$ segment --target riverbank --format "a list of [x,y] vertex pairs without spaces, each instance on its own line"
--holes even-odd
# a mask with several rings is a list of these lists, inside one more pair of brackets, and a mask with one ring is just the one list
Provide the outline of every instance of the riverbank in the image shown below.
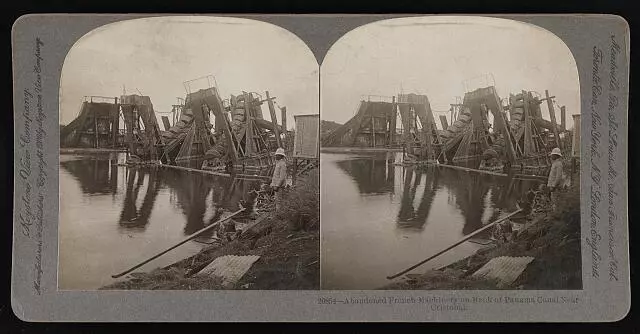
[[[248,220],[248,225],[233,234],[233,238],[220,245],[207,246],[195,255],[151,272],[130,274],[126,280],[103,287],[104,290],[205,290],[228,289],[285,290],[319,289],[320,266],[319,261],[319,170],[315,169],[299,177],[294,186],[285,193],[282,206],[276,211],[272,196],[264,196],[258,200],[258,217],[254,220]],[[203,275],[198,273],[215,259],[225,255],[234,255],[238,256],[255,255],[260,257],[239,280],[231,285],[222,285],[220,278],[210,275]]]
[[[554,211],[549,202],[541,200],[536,202],[521,229],[508,241],[495,243],[479,250],[473,255],[437,270],[433,270],[420,274],[408,274],[403,281],[389,284],[381,289],[386,290],[403,290],[494,289],[515,289],[534,290],[557,289],[582,289],[580,227],[580,204],[579,187],[575,186],[560,194],[557,206]],[[500,286],[497,281],[483,278],[475,278],[471,275],[492,259],[501,256],[520,257],[527,256],[535,258],[512,284]],[[536,199],[542,199],[542,195]]]

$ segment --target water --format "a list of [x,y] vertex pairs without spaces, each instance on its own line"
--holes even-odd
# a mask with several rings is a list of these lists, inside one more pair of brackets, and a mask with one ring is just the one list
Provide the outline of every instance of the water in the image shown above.
[[[58,287],[63,290],[93,290],[115,281],[110,275],[121,272],[169,247],[215,220],[215,212],[219,209],[236,212],[240,200],[247,200],[247,193],[259,185],[256,181],[249,181],[157,167],[129,168],[115,164],[124,160],[123,154],[112,153],[87,156],[60,155],[60,203]],[[135,271],[146,271],[165,266],[197,253],[211,234],[204,235],[177,248]]]
[[[385,277],[401,271],[427,258],[500,216],[516,209],[516,202],[530,187],[537,187],[538,181],[516,179],[433,166],[421,171],[411,167],[394,166],[392,161],[397,160],[397,154],[387,153],[369,155],[323,154],[321,156],[321,187],[322,275],[321,282],[323,289],[377,289],[391,282]],[[446,265],[470,255],[483,246],[472,242],[465,242],[413,271],[419,273]]]

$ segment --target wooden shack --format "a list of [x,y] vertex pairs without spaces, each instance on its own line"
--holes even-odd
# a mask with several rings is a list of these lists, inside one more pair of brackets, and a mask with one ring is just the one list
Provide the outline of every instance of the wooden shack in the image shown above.
[[293,158],[312,159],[319,159],[319,114],[311,114],[309,115],[294,115],[295,125],[295,136],[293,152]]

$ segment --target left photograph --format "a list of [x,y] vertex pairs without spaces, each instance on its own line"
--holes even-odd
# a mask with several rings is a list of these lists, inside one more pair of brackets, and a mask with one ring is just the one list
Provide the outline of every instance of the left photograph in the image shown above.
[[271,24],[247,19],[186,16],[175,16],[128,20],[105,25],[88,33],[76,42],[66,57],[61,74],[59,116],[60,129],[58,290],[216,290],[220,289],[281,290],[320,289],[319,196],[319,65],[306,44],[289,31]]

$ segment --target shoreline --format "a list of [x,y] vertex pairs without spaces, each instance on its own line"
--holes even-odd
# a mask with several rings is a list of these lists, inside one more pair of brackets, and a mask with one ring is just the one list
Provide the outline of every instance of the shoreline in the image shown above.
[[[98,290],[284,290],[320,290],[319,277],[320,236],[319,231],[319,206],[317,202],[319,194],[318,169],[301,176],[295,186],[287,191],[281,208],[276,211],[272,196],[257,197],[256,217],[248,216],[232,219],[245,224],[234,224],[242,227],[238,230],[218,236],[220,244],[203,247],[198,253],[163,267],[144,272],[132,272],[123,279],[102,287]],[[233,284],[222,284],[221,278],[210,274],[198,273],[216,259],[225,255],[244,256],[259,256],[258,260]]]
[[[580,240],[580,205],[579,188],[575,187],[561,194],[561,201],[555,211],[551,210],[548,202],[539,202],[533,206],[531,213],[526,216],[524,226],[505,241],[498,241],[480,249],[472,255],[439,268],[421,273],[410,273],[403,276],[403,280],[389,283],[378,290],[492,290],[507,289],[540,290],[548,289],[565,290],[582,289],[581,249]],[[523,257],[535,258],[513,282],[504,284],[494,279],[483,277],[474,277],[473,274],[495,257]]]

